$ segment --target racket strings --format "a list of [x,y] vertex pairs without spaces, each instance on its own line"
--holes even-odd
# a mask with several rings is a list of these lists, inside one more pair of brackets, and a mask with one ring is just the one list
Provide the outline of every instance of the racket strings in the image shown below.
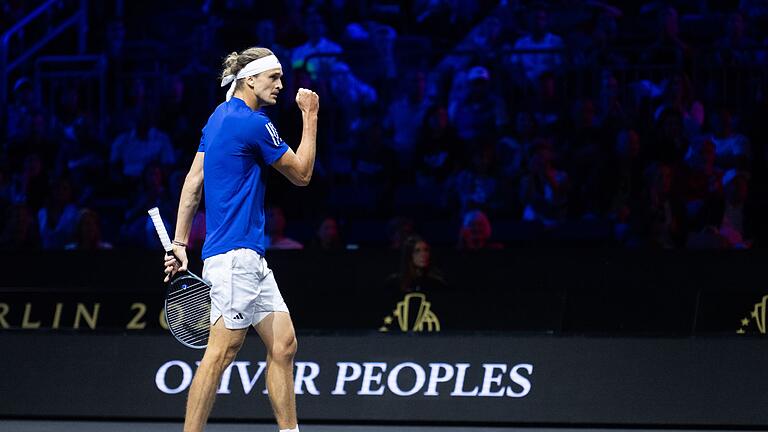
[[210,288],[206,283],[195,279],[185,287],[184,285],[188,280],[181,279],[171,284],[174,291],[169,294],[166,301],[166,318],[170,330],[177,339],[186,345],[197,348],[204,347],[207,343],[209,332],[210,302],[209,298]]

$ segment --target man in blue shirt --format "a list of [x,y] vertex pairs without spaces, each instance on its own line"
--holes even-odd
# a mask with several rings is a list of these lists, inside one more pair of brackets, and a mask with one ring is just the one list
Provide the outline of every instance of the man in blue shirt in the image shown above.
[[265,260],[264,180],[269,166],[274,167],[295,185],[304,186],[309,183],[315,162],[317,122],[319,103],[317,93],[300,88],[295,99],[303,118],[302,140],[295,153],[282,140],[267,116],[258,111],[261,107],[275,104],[282,85],[282,67],[272,52],[264,48],[251,48],[242,52],[230,54],[224,62],[222,86],[230,85],[226,101],[217,107],[204,128],[199,148],[182,190],[175,233],[173,253],[181,263],[170,257],[165,262],[167,276],[187,269],[186,245],[204,185],[206,194],[206,238],[202,255],[204,262],[203,278],[211,282],[211,328],[208,346],[190,387],[184,432],[202,431],[209,415],[221,376],[241,347],[249,326],[254,326],[267,348],[267,389],[278,425],[283,432],[298,432],[293,383],[293,359],[297,345],[292,321],[272,273]]

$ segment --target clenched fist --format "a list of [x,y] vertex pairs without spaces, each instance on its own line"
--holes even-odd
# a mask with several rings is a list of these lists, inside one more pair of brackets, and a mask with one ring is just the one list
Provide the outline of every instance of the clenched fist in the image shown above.
[[298,106],[303,113],[314,114],[318,113],[319,107],[319,96],[314,92],[308,89],[300,88],[297,93],[296,98],[296,102]]

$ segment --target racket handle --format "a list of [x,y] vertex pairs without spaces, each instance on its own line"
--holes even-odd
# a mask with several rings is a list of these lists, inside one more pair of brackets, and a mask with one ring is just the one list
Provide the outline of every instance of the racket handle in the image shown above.
[[171,240],[170,239],[157,207],[148,210],[148,211],[157,233],[165,251],[169,253],[173,249]]

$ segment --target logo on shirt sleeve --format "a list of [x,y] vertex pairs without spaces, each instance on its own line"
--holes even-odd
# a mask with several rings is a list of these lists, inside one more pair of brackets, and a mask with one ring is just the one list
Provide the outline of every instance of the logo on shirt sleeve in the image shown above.
[[274,145],[274,146],[279,147],[282,141],[278,134],[278,133],[272,122],[268,122],[265,126],[271,138]]

